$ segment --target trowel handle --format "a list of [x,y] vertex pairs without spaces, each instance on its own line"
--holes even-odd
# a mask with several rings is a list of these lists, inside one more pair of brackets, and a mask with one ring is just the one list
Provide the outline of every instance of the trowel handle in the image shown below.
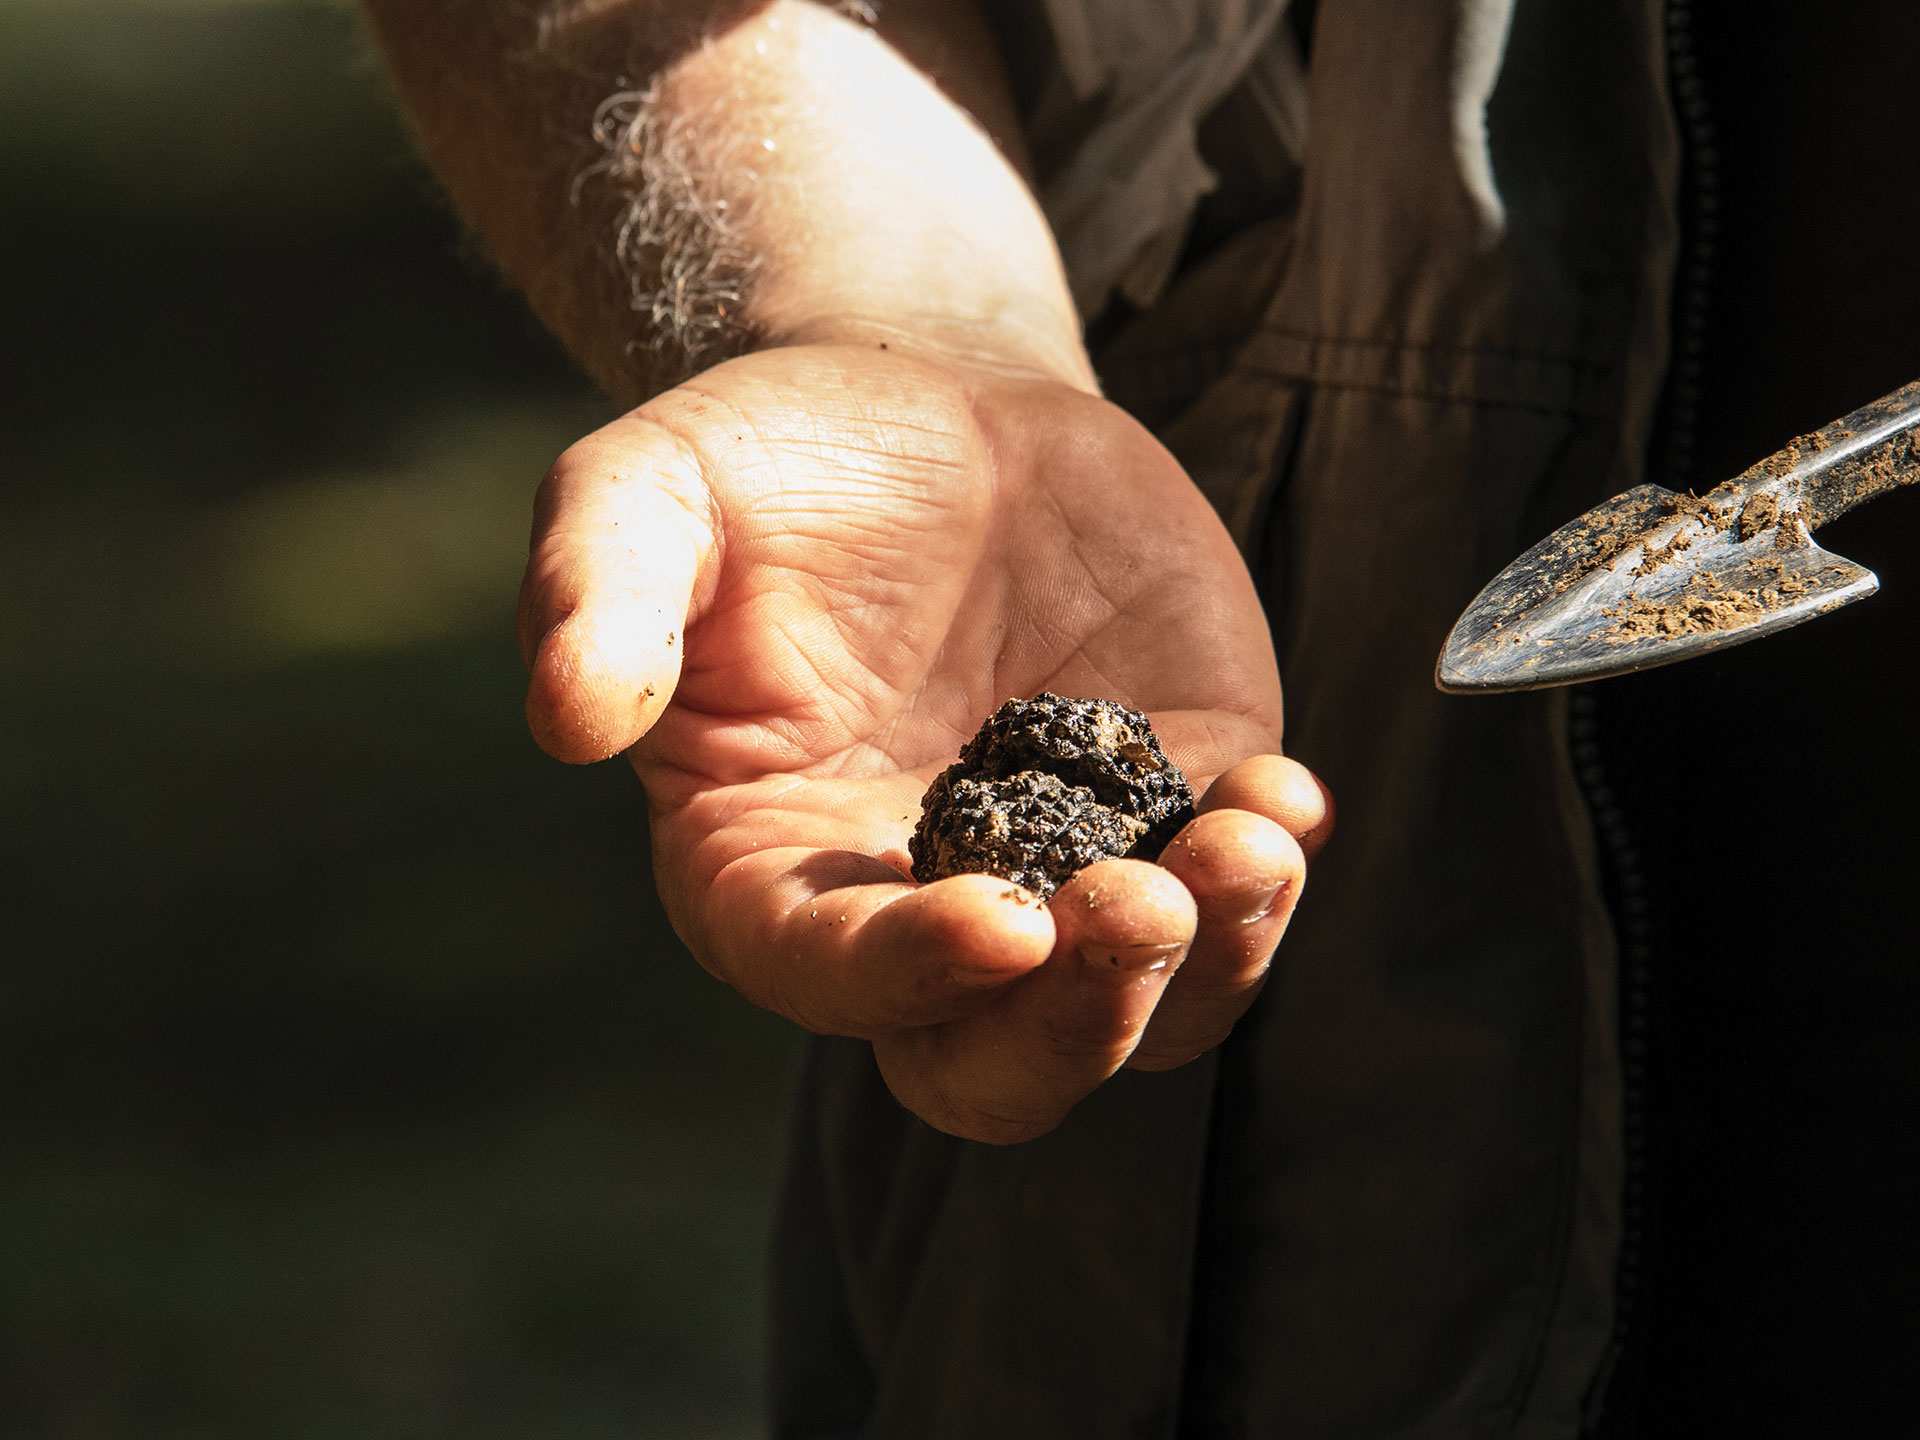
[[1777,466],[1784,457],[1788,468],[1774,472],[1799,488],[1800,516],[1809,530],[1815,530],[1865,501],[1920,480],[1920,381],[1915,381],[1794,443],[1771,463]]

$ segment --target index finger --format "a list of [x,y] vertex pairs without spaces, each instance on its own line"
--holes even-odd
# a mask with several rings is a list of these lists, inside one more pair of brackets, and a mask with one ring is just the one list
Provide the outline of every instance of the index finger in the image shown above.
[[931,1030],[904,1032],[875,1045],[876,1060],[895,1095],[925,1121],[946,1132],[989,1143],[1016,1143],[1044,1134],[1126,1061],[1180,965],[1196,930],[1195,902],[1175,875],[1149,862],[1122,859],[1096,862],[1064,884],[1051,902],[1059,939],[1049,963],[976,1015]]

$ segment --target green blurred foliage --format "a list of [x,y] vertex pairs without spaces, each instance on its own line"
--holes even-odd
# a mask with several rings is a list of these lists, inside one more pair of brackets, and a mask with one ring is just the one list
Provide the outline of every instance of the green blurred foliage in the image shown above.
[[411,155],[349,11],[330,4],[12,0],[0,10],[0,255],[9,278],[10,350],[0,496],[0,863],[14,897],[0,984],[0,1059],[9,1104],[0,1218],[0,1435],[25,1437],[734,1436],[757,1430],[765,1235],[794,1037],[708,980],[672,940],[652,895],[639,787],[618,764],[576,772],[543,759],[523,734],[510,617],[531,489],[546,461],[608,411],[466,249]]

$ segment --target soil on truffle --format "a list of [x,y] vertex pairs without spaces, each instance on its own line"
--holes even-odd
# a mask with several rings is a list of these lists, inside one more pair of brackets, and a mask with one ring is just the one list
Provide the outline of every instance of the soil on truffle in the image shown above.
[[910,848],[914,877],[924,882],[962,873],[991,873],[1048,896],[1080,869],[1103,858],[1154,857],[1193,815],[1193,796],[1186,779],[1165,755],[1144,714],[1109,699],[1070,699],[1043,691],[1029,700],[1010,700],[984,722],[953,764],[930,785]]

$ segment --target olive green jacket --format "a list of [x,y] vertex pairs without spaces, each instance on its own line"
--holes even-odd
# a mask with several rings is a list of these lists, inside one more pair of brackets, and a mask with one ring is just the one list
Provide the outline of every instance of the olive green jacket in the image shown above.
[[1585,806],[1569,755],[1565,694],[1459,700],[1433,690],[1433,662],[1449,624],[1486,578],[1550,526],[1639,480],[1666,355],[1678,167],[1659,0],[1526,5],[1500,0],[1321,0],[1307,69],[1305,158],[1286,204],[1192,263],[1103,353],[1109,391],[1153,424],[1226,518],[1266,595],[1288,693],[1288,749],[1328,779],[1342,815],[1257,1007],[1220,1053],[1168,1075],[1120,1074],[1044,1140],[1008,1149],[967,1144],[931,1131],[894,1105],[862,1044],[818,1041],[805,1071],[777,1244],[774,1397],[778,1434],[949,1437],[1248,1435],[1387,1437],[1573,1436],[1606,1368],[1613,1329],[1624,1167],[1614,945]]

